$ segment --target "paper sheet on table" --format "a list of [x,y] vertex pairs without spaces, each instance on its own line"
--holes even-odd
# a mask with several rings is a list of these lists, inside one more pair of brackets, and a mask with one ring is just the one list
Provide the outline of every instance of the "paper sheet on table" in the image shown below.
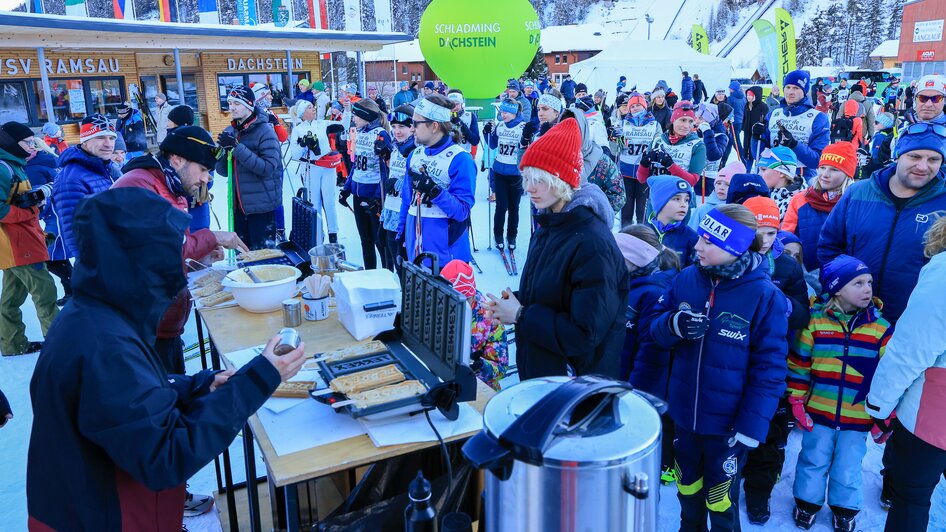
[[[423,414],[418,414],[411,416],[398,416],[393,418],[381,420],[360,420],[375,445],[379,447],[416,442],[436,441],[437,438]],[[460,412],[457,421],[451,421],[447,419],[438,411],[432,411],[430,415],[431,419],[444,439],[454,436],[482,429],[482,415],[470,406],[462,403],[459,408]]]
[[265,344],[232,352],[223,354],[222,356],[231,362],[235,369],[239,370],[240,369],[251,360],[262,353],[265,347]]
[[332,407],[308,399],[299,404],[276,414],[266,409],[260,409],[257,413],[277,454],[281,456],[365,434],[366,430],[362,425],[347,415],[336,413]]

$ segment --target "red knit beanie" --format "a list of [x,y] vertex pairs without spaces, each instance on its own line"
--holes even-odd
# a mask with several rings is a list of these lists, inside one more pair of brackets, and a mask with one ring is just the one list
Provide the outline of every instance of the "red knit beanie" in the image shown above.
[[831,166],[839,169],[849,177],[853,178],[857,168],[857,154],[852,142],[841,141],[827,146],[823,149],[818,166],[824,165]]
[[671,117],[671,122],[675,122],[677,120],[682,117],[689,117],[695,120],[695,113],[693,109],[693,104],[688,101],[680,101],[674,106]]
[[581,150],[582,141],[579,127],[575,119],[569,118],[556,125],[529,146],[521,159],[520,168],[533,167],[544,170],[557,177],[568,184],[575,190],[579,187],[583,160]]
[[775,201],[770,198],[762,196],[755,196],[745,201],[743,205],[751,211],[755,216],[759,227],[768,227],[778,229],[780,226],[780,211]]

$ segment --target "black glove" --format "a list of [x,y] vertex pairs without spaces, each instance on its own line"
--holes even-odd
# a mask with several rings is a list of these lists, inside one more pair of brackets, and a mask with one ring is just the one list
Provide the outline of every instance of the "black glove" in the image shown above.
[[303,137],[305,147],[312,151],[316,155],[320,155],[321,151],[318,139],[314,134],[310,133]]
[[549,122],[542,122],[539,131],[539,136],[543,135],[549,131],[552,128],[553,124]]
[[425,195],[429,199],[436,198],[441,193],[441,189],[433,179],[427,174],[426,170],[423,166],[418,172],[412,169],[408,171],[408,175],[411,179],[412,188],[417,192]]
[[384,190],[386,195],[391,196],[397,196],[400,194],[400,190],[398,188],[398,179],[394,177],[389,177],[384,183]]
[[762,140],[766,129],[766,125],[762,121],[757,123],[753,124],[751,131],[752,137],[757,140]]
[[651,158],[665,168],[669,169],[674,163],[673,159],[670,154],[664,151],[658,151],[653,154]]
[[389,158],[391,151],[382,136],[379,135],[376,139],[374,143],[374,151],[380,158],[385,159]]
[[483,135],[487,136],[491,134],[493,130],[493,123],[492,121],[488,121],[483,127]]
[[451,115],[451,122],[456,125],[460,125],[461,124],[461,120],[460,115],[458,112],[452,112]]
[[338,203],[347,208],[352,209],[348,202],[348,199],[351,195],[351,191],[343,189],[340,192],[338,200]]
[[361,202],[361,206],[370,212],[374,213],[380,216],[382,205],[381,199],[377,198],[369,198]]
[[670,327],[673,334],[685,340],[692,340],[702,338],[705,334],[709,327],[709,320],[707,316],[686,310],[681,310],[674,313],[670,316]]
[[646,168],[650,169],[653,159],[653,155],[655,151],[648,149],[641,157],[640,165]]
[[226,149],[230,149],[234,148],[237,143],[237,141],[234,135],[228,131],[224,131],[218,135],[217,143],[221,148]]
[[536,132],[536,125],[532,122],[527,122],[524,126],[522,134],[520,140],[520,148],[524,149],[528,147],[531,143]]
[[0,390],[0,427],[3,427],[6,423],[8,421],[6,417],[8,414],[12,415],[12,410],[10,405],[5,395]]
[[798,145],[798,141],[793,136],[785,127],[781,126],[780,125],[777,140],[777,145],[784,146],[790,149],[794,148]]

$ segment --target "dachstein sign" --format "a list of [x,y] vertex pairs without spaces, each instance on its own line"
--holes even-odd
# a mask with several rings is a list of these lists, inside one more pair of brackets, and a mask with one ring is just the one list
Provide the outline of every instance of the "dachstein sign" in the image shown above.
[[[244,58],[227,58],[227,71],[268,71],[287,70],[288,61],[286,57],[248,57]],[[298,58],[293,58],[292,63],[293,70],[299,70],[303,68],[303,60]]]
[[[504,89],[508,79],[520,77],[532,61],[539,46],[540,27],[535,10],[528,0],[434,0],[425,11],[421,19],[419,41],[424,58],[436,75],[450,86],[460,88],[468,98],[492,98]],[[487,65],[489,68],[470,68],[477,65]]]

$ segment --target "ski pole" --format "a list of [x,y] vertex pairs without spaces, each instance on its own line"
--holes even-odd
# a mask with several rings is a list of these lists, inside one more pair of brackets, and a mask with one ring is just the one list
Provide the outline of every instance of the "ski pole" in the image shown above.
[[[487,199],[488,209],[488,250],[492,250],[492,245],[491,247],[492,239],[492,202]],[[491,194],[493,191],[491,187],[488,188]],[[492,173],[492,170],[489,171]]]
[[479,274],[483,274],[484,272],[483,271],[474,258],[471,257],[471,265],[476,269]]
[[474,252],[478,252],[479,251],[476,246],[475,243],[475,236],[473,231],[472,222],[472,217],[468,218],[468,227],[471,241],[473,250]]

